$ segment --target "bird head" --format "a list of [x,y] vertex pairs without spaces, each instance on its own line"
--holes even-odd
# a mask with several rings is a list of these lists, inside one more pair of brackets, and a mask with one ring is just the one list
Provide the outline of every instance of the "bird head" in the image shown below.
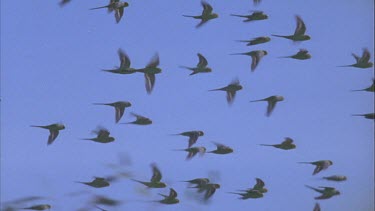
[[203,136],[204,134],[204,132],[202,131],[198,131],[199,136]]
[[328,161],[330,165],[333,165],[333,162],[329,160],[330,161]]
[[305,39],[308,40],[312,39],[311,38],[309,35],[305,35]]
[[213,14],[212,15],[213,18],[218,18],[219,16],[219,15],[215,13]]
[[263,50],[265,56],[266,55],[269,53],[267,51]]

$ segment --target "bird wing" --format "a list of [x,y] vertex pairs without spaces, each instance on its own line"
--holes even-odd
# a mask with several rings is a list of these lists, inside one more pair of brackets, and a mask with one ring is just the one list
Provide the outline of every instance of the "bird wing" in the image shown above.
[[318,173],[325,168],[323,168],[323,165],[316,165],[315,169],[314,170],[313,175],[317,174]]
[[119,49],[118,52],[119,58],[121,63],[120,64],[120,68],[125,68],[125,69],[130,67],[131,63],[131,62],[127,54],[121,49]]
[[178,195],[176,191],[172,188],[170,188],[170,192],[168,198],[173,199],[171,198],[176,198]]
[[196,28],[198,28],[205,24],[208,20],[204,19],[202,19],[200,23],[196,25]]
[[352,54],[352,55],[355,59],[357,63],[359,62],[360,58],[360,57],[353,53]]
[[253,187],[253,189],[258,190],[258,189],[262,189],[265,185],[264,181],[259,178],[256,178],[256,183]]
[[160,171],[157,167],[156,165],[152,165],[152,168],[153,174],[151,178],[151,182],[153,183],[156,182],[160,182],[161,178],[162,180],[162,175]]
[[293,143],[293,140],[290,138],[289,137],[285,138],[285,140],[281,143],[284,144],[289,144]]
[[148,94],[151,94],[152,91],[155,83],[155,74],[146,73],[144,74],[145,78],[145,82],[146,90]]
[[199,151],[197,150],[192,150],[191,152],[190,150],[186,158],[188,160],[194,157]]
[[117,8],[115,11],[115,15],[116,23],[119,23],[123,15],[124,11],[124,7],[119,7],[121,8]]
[[260,59],[259,55],[255,54],[253,55],[251,55],[252,60],[251,67],[251,71],[253,72],[256,68],[260,60]]
[[204,1],[202,1],[201,4],[203,8],[202,15],[203,16],[208,15],[212,13],[213,9],[211,5]]
[[216,188],[211,186],[207,188],[205,193],[204,198],[206,201],[208,199],[215,193],[216,189]]
[[159,55],[156,53],[152,58],[149,63],[148,63],[146,67],[149,68],[155,68],[160,64]]
[[50,130],[50,134],[48,138],[48,145],[52,144],[56,138],[58,136],[59,132],[58,130]]
[[117,124],[123,115],[125,110],[125,107],[120,107],[116,106],[115,109],[115,118]]
[[266,115],[269,116],[271,115],[276,105],[277,101],[273,100],[268,100],[268,103]]
[[295,36],[304,35],[306,31],[306,27],[303,21],[300,16],[296,16],[297,26],[295,30],[294,36],[295,34]]
[[205,57],[199,53],[197,54],[199,58],[199,63],[198,61],[197,67],[199,67],[203,68],[207,66],[208,64],[208,63]]
[[370,51],[369,53],[368,49],[364,49],[363,52],[362,56],[359,60],[360,63],[368,63],[370,59]]
[[196,133],[192,133],[189,137],[189,142],[188,146],[189,148],[194,144],[195,144],[199,137],[200,136]]
[[108,130],[104,129],[100,129],[97,133],[97,138],[108,138],[110,134],[110,132]]
[[233,103],[233,101],[236,95],[236,91],[234,90],[230,90],[226,91],[227,95],[226,94],[227,101],[229,104]]

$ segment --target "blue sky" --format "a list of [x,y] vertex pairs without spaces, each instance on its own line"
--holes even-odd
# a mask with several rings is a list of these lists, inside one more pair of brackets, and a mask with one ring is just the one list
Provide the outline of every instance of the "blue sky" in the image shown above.
[[[106,1],[73,1],[61,9],[56,1],[1,1],[1,203],[28,196],[44,196],[48,198],[34,203],[50,203],[54,210],[77,210],[85,205],[92,194],[100,194],[124,201],[119,210],[245,210],[313,210],[316,193],[303,186],[333,186],[341,191],[342,195],[320,202],[323,210],[374,210],[374,121],[350,115],[373,112],[374,94],[366,92],[349,92],[372,85],[373,69],[339,68],[335,66],[355,63],[351,53],[362,54],[362,48],[368,48],[374,61],[373,1],[299,1],[277,2],[266,0],[256,7],[248,0],[229,2],[209,1],[220,18],[211,21],[199,29],[194,28],[198,20],[183,17],[182,14],[195,15],[201,12],[200,1],[150,1],[130,1],[119,24],[104,10],[87,10],[93,7],[104,5]],[[105,164],[118,162],[118,156],[122,153],[130,157],[132,164],[123,168],[132,172],[135,179],[148,180],[151,176],[150,163],[156,162],[162,172],[164,181],[179,193],[180,205],[166,206],[147,202],[160,199],[157,193],[168,193],[168,189],[144,191],[142,186],[128,179],[121,180],[107,188],[95,190],[73,182],[91,180],[93,176],[108,176],[115,172]],[[144,67],[157,51],[160,56],[160,66],[163,71],[156,76],[156,83],[152,95],[146,93],[143,74],[115,75],[99,71],[119,65],[117,53],[118,47],[127,52],[134,68]],[[234,154],[224,155],[207,154],[185,162],[185,153],[172,150],[187,148],[187,138],[169,135],[190,130],[203,130],[205,134],[196,145],[214,149],[213,141],[232,146]],[[289,35],[295,31],[295,15],[300,15],[307,26],[307,32],[312,38],[309,42],[295,43],[285,39],[272,37],[270,43],[249,47],[235,41],[274,34]],[[190,198],[191,192],[179,181],[208,176],[221,185],[208,204],[202,204]],[[114,108],[91,104],[112,102],[121,100],[130,101],[133,105],[126,110],[121,122],[133,121],[130,111],[152,118],[153,125],[141,126],[114,124]],[[228,192],[253,186],[256,177],[263,178],[269,191],[264,198],[243,201]],[[208,90],[225,86],[235,78],[239,79],[244,89],[238,92],[232,107],[227,105],[224,92],[208,92]],[[98,126],[106,127],[117,141],[103,145],[79,139],[94,136],[89,132]],[[194,66],[198,61],[197,53],[204,54],[213,73],[189,76],[189,71],[178,66]],[[268,50],[268,55],[264,57],[254,73],[250,72],[251,58],[244,56],[232,56],[228,54],[252,50]],[[28,126],[33,125],[46,125],[62,121],[66,126],[52,145],[47,146],[48,131]],[[278,104],[271,117],[265,117],[266,103],[249,103],[249,101],[267,97],[272,95],[282,95],[286,99]],[[246,14],[251,10],[261,10],[269,15],[269,20],[247,23],[229,14]],[[299,161],[313,161],[331,159],[335,165],[312,177],[313,166],[298,164]],[[280,143],[286,137],[294,138],[297,150],[285,151],[259,146],[260,143]],[[303,61],[277,58],[295,53],[301,48],[309,49],[313,59]],[[328,182],[319,178],[335,174],[347,175],[348,181],[341,183]],[[91,192],[70,198],[65,194],[81,191]]]

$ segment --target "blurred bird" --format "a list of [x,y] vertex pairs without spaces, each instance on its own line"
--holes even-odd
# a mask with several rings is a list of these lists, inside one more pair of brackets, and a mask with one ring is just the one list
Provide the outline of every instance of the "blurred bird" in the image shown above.
[[366,114],[354,114],[351,116],[362,116],[367,119],[375,119],[375,113],[368,113]]
[[113,137],[109,137],[110,133],[107,129],[103,128],[101,128],[101,129],[93,131],[96,135],[97,133],[97,137],[93,138],[89,138],[85,139],[82,140],[89,140],[100,143],[109,143],[114,141],[116,139]]
[[131,103],[126,101],[116,101],[118,102],[110,103],[94,103],[94,105],[104,105],[111,106],[115,108],[115,121],[117,124],[123,115],[125,111],[125,108],[130,107],[131,107]]
[[264,196],[261,192],[257,190],[252,189],[250,190],[249,190],[245,192],[241,193],[237,192],[228,192],[228,193],[240,195],[242,197],[238,198],[244,200],[251,198],[262,198]]
[[313,176],[314,175],[318,173],[323,170],[325,170],[334,163],[330,160],[318,160],[320,161],[310,162],[298,162],[300,163],[307,164],[311,164],[316,166],[313,172]]
[[254,72],[259,63],[262,58],[263,57],[268,54],[267,51],[263,50],[254,50],[256,51],[252,51],[243,53],[239,53],[231,54],[232,55],[244,55],[251,56],[252,60],[251,67],[251,71]]
[[321,211],[320,204],[318,203],[316,203],[314,207],[313,211]]
[[130,67],[131,63],[131,62],[128,56],[122,49],[118,49],[118,54],[120,61],[120,67],[115,67],[115,69],[104,70],[102,71],[114,73],[117,74],[131,74],[136,72],[135,69]]
[[188,160],[192,159],[195,155],[199,153],[201,157],[202,156],[203,156],[206,151],[206,148],[204,147],[189,147],[191,148],[181,149],[176,151],[184,151],[188,152],[188,154],[186,158],[186,160]]
[[290,56],[280,57],[281,58],[291,58],[295,59],[302,60],[310,59],[311,57],[311,56],[308,52],[308,50],[304,49],[300,49],[299,52],[298,52],[295,54]]
[[202,199],[207,200],[213,196],[216,191],[216,189],[219,189],[220,188],[220,184],[206,183],[208,184],[203,184],[196,187],[197,189],[198,187],[198,193],[202,193],[205,192],[204,197],[204,198]]
[[293,35],[283,36],[285,35],[272,35],[272,36],[285,38],[288,39],[295,41],[304,41],[309,40],[312,38],[308,35],[305,35],[306,29],[306,27],[303,21],[300,16],[295,16],[297,24],[295,31]]
[[214,13],[213,14],[213,9],[211,5],[204,1],[201,1],[201,4],[203,8],[202,14],[198,16],[184,15],[182,16],[187,17],[191,17],[195,19],[200,19],[201,21],[197,26],[196,24],[196,28],[198,28],[205,24],[207,22],[212,19],[218,18],[218,14]]
[[145,78],[145,82],[146,90],[148,94],[151,94],[152,91],[155,83],[155,74],[161,73],[162,70],[158,67],[160,63],[160,61],[158,53],[157,52],[146,66],[145,68],[138,69],[134,70],[138,72],[144,73]]
[[113,206],[117,206],[121,204],[122,203],[118,200],[114,200],[116,199],[109,198],[105,196],[96,195],[93,199],[92,203],[97,205],[100,204],[98,205]]
[[318,187],[323,189],[320,189],[316,188],[306,185],[305,185],[306,187],[311,189],[322,194],[323,195],[321,195],[317,197],[314,198],[318,200],[321,199],[328,199],[336,195],[340,195],[340,192],[334,188],[332,187]]
[[152,120],[146,117],[133,113],[130,114],[135,117],[136,117],[136,120],[132,122],[124,123],[121,124],[132,124],[143,125],[147,125],[152,124]]
[[160,171],[155,164],[151,164],[151,169],[152,167],[153,174],[150,180],[150,182],[146,182],[133,179],[132,180],[140,183],[148,187],[149,188],[162,188],[166,187],[166,184],[162,182],[160,182],[162,178],[162,175]]
[[94,8],[89,9],[92,10],[104,8],[107,8],[109,13],[113,11],[115,11],[115,15],[116,23],[119,23],[122,17],[124,12],[124,8],[129,6],[129,3],[127,2],[121,2],[118,0],[110,0],[110,3],[108,5]]
[[196,186],[190,188],[198,188],[205,185],[209,183],[211,181],[207,178],[197,178],[195,179],[184,181],[182,182],[187,182],[191,184],[195,184]]
[[105,178],[99,177],[94,177],[94,180],[90,182],[79,182],[78,180],[77,184],[78,183],[84,184],[95,188],[101,188],[110,186],[110,184]]
[[160,194],[160,193],[158,194],[164,197],[164,199],[157,201],[163,204],[174,204],[179,203],[179,199],[177,199],[177,195],[178,195],[176,191],[172,188],[170,188],[170,190],[169,195]]
[[346,176],[338,175],[334,175],[332,176],[324,177],[322,178],[330,181],[339,181],[337,182],[342,181],[346,181],[347,179],[347,177]]
[[257,37],[253,39],[249,40],[236,40],[239,42],[246,42],[247,44],[247,46],[249,46],[265,43],[270,41],[271,40],[270,37],[264,36],[260,37]]
[[268,190],[269,189],[265,188],[265,184],[263,180],[259,178],[256,178],[256,184],[251,188],[249,188],[245,190],[240,190],[238,191],[248,192],[254,190],[258,191],[263,194],[264,193],[268,192]]
[[230,106],[233,102],[235,98],[236,94],[236,92],[242,89],[243,88],[240,84],[239,80],[237,79],[235,80],[234,80],[228,85],[224,87],[216,89],[210,90],[208,91],[226,91],[227,95],[227,101]]
[[198,73],[207,73],[212,72],[212,69],[208,67],[207,68],[208,63],[206,59],[202,54],[198,53],[197,56],[198,54],[199,61],[196,67],[192,67],[180,66],[182,68],[188,69],[192,71],[194,71],[189,75],[194,75]]
[[244,22],[249,22],[259,20],[263,20],[268,19],[268,15],[264,14],[264,12],[262,11],[254,11],[252,14],[248,15],[243,15],[231,14],[231,16],[234,16],[239,17],[246,18],[246,19],[242,21]]
[[373,77],[373,80],[371,81],[373,81],[372,85],[366,88],[358,90],[351,90],[354,91],[362,91],[375,92],[375,80]]
[[249,102],[256,102],[263,101],[267,101],[268,104],[267,109],[266,116],[268,116],[269,117],[272,113],[278,101],[279,102],[284,100],[284,97],[283,96],[273,95],[275,96],[271,96],[263,99],[251,101]]
[[338,66],[341,67],[350,67],[365,68],[369,68],[373,66],[373,63],[369,61],[371,57],[369,50],[365,48],[363,51],[362,57],[357,56],[356,54],[352,53],[352,56],[355,58],[356,62],[355,64],[350,65]]
[[218,143],[214,142],[212,142],[216,145],[217,149],[212,151],[207,152],[209,153],[220,154],[228,154],[233,152],[233,149],[225,145]]
[[266,144],[259,144],[262,146],[273,146],[273,147],[285,150],[289,150],[297,148],[295,147],[297,146],[293,143],[293,139],[292,139],[288,137],[286,137],[284,141],[280,144],[270,144],[272,145]]
[[59,4],[61,7],[64,6],[72,0],[61,0]]
[[52,144],[57,137],[59,133],[59,130],[64,130],[65,128],[66,127],[62,124],[56,123],[57,124],[52,124],[45,126],[41,126],[31,125],[31,127],[37,127],[45,129],[48,129],[50,133],[50,136],[49,134],[47,145],[48,145]]
[[180,135],[189,137],[188,145],[188,149],[189,148],[194,144],[196,143],[199,137],[204,135],[204,132],[202,131],[186,131],[188,132],[184,132],[177,134],[173,134],[176,135]]
[[36,205],[29,207],[22,208],[20,209],[35,210],[49,210],[51,209],[51,205],[47,204],[39,204],[41,205]]

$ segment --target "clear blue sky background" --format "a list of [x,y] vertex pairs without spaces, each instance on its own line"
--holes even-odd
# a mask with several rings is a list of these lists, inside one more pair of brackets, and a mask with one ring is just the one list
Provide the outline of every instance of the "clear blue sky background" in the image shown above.
[[[125,202],[116,210],[177,210],[312,210],[318,194],[303,186],[333,186],[341,191],[342,195],[320,202],[323,210],[374,210],[374,122],[351,114],[373,112],[374,93],[349,91],[369,86],[374,75],[372,69],[340,68],[335,66],[354,63],[351,53],[362,54],[362,48],[369,48],[373,62],[374,31],[373,12],[374,4],[373,0],[292,1],[277,1],[265,0],[255,8],[250,0],[232,1],[209,1],[220,17],[195,30],[198,20],[183,18],[182,14],[199,14],[201,10],[200,1],[176,1],[158,0],[130,1],[120,24],[115,24],[115,18],[104,10],[89,11],[89,8],[104,5],[107,1],[73,1],[61,9],[56,1],[35,0],[31,1],[1,1],[1,203],[28,196],[44,196],[49,198],[35,203],[50,203],[54,210],[78,210],[90,200],[90,194],[102,194]],[[91,181],[93,176],[108,176],[115,172],[104,164],[118,162],[118,153],[126,153],[133,164],[124,168],[133,173],[135,179],[149,180],[151,174],[150,163],[156,162],[162,171],[164,181],[179,193],[180,204],[167,206],[146,202],[160,199],[157,193],[168,193],[168,188],[144,192],[141,185],[128,179],[121,180],[104,189],[92,189],[72,181]],[[130,56],[133,67],[143,67],[157,51],[160,55],[160,66],[164,71],[156,76],[156,83],[152,95],[146,95],[143,74],[115,75],[99,71],[119,64],[117,53],[118,48],[124,49]],[[215,141],[231,146],[235,152],[228,155],[207,154],[185,162],[186,153],[173,151],[187,147],[186,138],[168,135],[195,129],[203,130],[206,134],[196,143],[211,150],[216,147],[210,142]],[[202,204],[190,198],[191,192],[179,181],[209,176],[222,185],[208,204]],[[305,22],[311,40],[297,44],[285,39],[272,37],[269,43],[251,47],[233,41],[274,34],[291,35],[295,29],[295,15],[300,15]],[[121,122],[132,121],[131,111],[151,118],[155,124],[148,126],[120,125],[114,123],[114,108],[92,105],[92,103],[129,100],[133,106],[127,109]],[[263,178],[269,191],[262,199],[242,201],[227,192],[252,186],[256,177]],[[237,76],[244,88],[237,95],[233,106],[227,106],[224,92],[208,92],[207,90],[224,86]],[[117,141],[105,145],[79,139],[94,136],[89,132],[99,125],[108,128]],[[189,72],[178,65],[195,66],[198,51],[206,57],[213,73],[188,76]],[[272,95],[283,95],[286,99],[278,105],[270,118],[265,117],[266,103],[249,103],[249,101]],[[62,121],[66,126],[53,144],[47,147],[48,130],[28,127],[32,125],[46,125]],[[259,50],[269,51],[253,74],[250,70],[251,58],[244,56],[230,56],[231,53]],[[230,16],[231,13],[245,14],[254,9],[263,11],[269,15],[268,20],[243,24],[242,19]],[[295,140],[298,149],[289,152],[257,145],[260,143],[278,143],[288,136]],[[299,161],[313,161],[329,159],[335,163],[327,170],[312,177],[314,166],[298,164]],[[296,53],[299,48],[307,48],[313,59],[304,61],[277,58]],[[347,175],[348,181],[341,183],[328,182],[319,178],[335,174]],[[92,193],[69,197],[65,194],[88,190]]]

